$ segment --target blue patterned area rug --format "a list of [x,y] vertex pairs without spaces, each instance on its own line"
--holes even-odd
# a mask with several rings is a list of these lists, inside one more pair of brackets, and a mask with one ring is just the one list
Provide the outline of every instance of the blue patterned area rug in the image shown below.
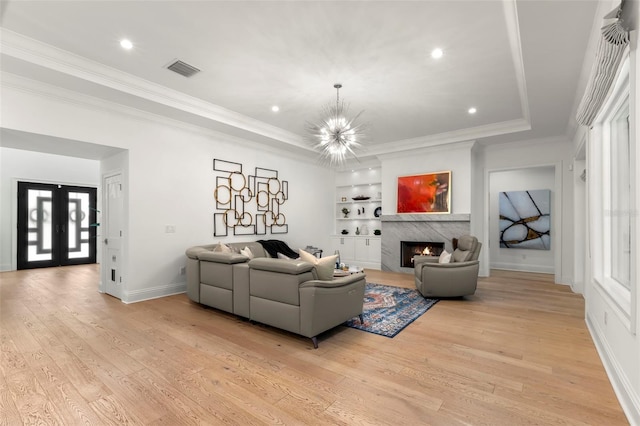
[[346,326],[388,337],[393,337],[437,303],[439,299],[425,299],[417,290],[390,286],[372,283],[367,283],[365,289],[363,319],[365,324],[361,324],[358,317],[353,318],[345,323]]

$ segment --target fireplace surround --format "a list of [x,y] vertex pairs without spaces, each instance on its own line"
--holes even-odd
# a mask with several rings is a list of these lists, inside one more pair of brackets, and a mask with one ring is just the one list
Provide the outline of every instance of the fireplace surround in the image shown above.
[[381,215],[382,237],[381,270],[413,274],[413,267],[403,267],[401,261],[400,241],[423,241],[444,242],[444,248],[449,252],[453,252],[452,239],[470,233],[470,214],[409,214]]

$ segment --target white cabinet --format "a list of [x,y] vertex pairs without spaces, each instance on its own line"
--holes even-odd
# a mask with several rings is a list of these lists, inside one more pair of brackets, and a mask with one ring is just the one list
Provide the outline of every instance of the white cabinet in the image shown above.
[[381,241],[380,237],[350,236],[341,237],[339,236],[333,236],[331,239],[331,252],[326,255],[333,255],[337,249],[340,254],[340,261],[345,264],[358,266],[366,268],[376,269],[380,269],[381,255]]
[[353,237],[343,237],[335,236],[331,238],[331,252],[324,255],[332,255],[338,250],[340,254],[341,261],[346,263],[344,259],[351,260],[355,260],[355,242]]
[[355,240],[355,258],[356,262],[365,262],[368,264],[375,264],[379,265],[381,261],[381,237],[357,237]]

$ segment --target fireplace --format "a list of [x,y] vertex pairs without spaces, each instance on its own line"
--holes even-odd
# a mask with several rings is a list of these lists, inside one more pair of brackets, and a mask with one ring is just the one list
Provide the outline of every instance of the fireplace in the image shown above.
[[402,267],[413,268],[413,255],[422,255],[439,256],[444,249],[444,242],[432,242],[410,241],[401,241],[401,254],[400,258]]
[[407,267],[402,266],[403,262],[400,247],[402,241],[414,241],[419,240],[423,241],[444,242],[444,248],[449,252],[453,252],[452,239],[464,235],[471,234],[470,225],[470,214],[410,214],[380,215],[382,229],[381,238],[382,242],[381,265],[383,271],[413,274],[413,264]]

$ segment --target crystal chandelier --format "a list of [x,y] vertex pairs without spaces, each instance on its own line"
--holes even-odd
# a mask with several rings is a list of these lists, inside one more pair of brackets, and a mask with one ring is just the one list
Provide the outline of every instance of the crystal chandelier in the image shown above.
[[340,103],[339,90],[342,86],[341,84],[334,84],[337,94],[335,106],[331,105],[325,107],[324,116],[320,123],[308,123],[308,130],[314,144],[314,148],[320,152],[322,161],[327,162],[331,165],[339,165],[344,163],[349,155],[358,160],[353,149],[360,146],[359,142],[364,136],[363,131],[364,124],[355,124],[355,122],[363,112],[358,113],[355,117],[349,120],[345,117],[349,107],[345,107],[344,102]]

